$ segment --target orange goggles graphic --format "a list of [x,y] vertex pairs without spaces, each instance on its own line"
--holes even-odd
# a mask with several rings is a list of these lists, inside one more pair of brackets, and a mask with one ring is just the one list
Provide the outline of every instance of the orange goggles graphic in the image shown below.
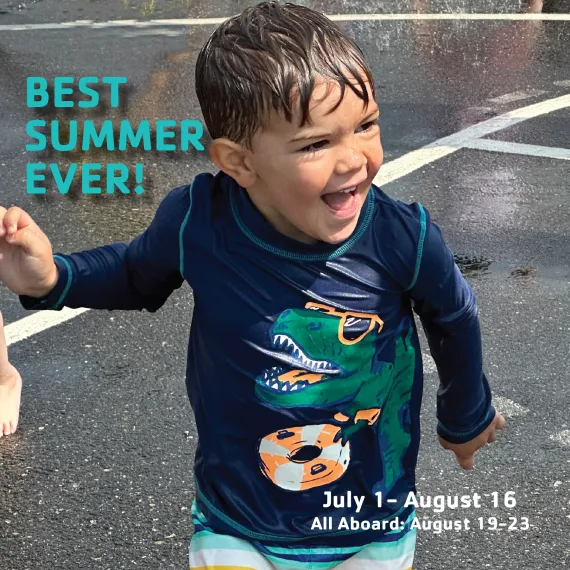
[[339,311],[333,307],[323,304],[312,302],[308,302],[305,306],[306,309],[315,310],[339,317],[338,336],[338,340],[345,345],[352,345],[359,342],[378,325],[378,334],[383,328],[384,323],[377,315],[366,313],[347,311]]

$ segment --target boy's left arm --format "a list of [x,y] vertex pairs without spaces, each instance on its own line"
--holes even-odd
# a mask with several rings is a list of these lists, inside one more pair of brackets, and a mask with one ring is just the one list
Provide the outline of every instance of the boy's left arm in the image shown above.
[[408,290],[427,337],[430,349],[438,370],[440,381],[437,398],[438,435],[442,446],[454,452],[462,468],[471,470],[476,450],[495,440],[495,430],[504,428],[505,420],[491,405],[491,393],[488,381],[483,371],[481,335],[475,295],[455,264],[453,254],[447,246],[437,225],[432,223],[428,212],[421,208],[422,231],[419,242],[419,252],[414,278]]

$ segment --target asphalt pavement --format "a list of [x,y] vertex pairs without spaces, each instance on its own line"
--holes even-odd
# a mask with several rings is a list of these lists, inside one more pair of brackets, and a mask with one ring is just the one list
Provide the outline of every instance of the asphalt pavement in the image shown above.
[[[419,570],[485,569],[510,570],[552,570],[570,566],[570,376],[567,365],[570,349],[570,3],[566,0],[532,1],[344,1],[303,3],[331,14],[369,14],[370,19],[347,19],[339,24],[362,46],[376,79],[386,165],[399,164],[394,179],[382,187],[395,198],[423,203],[441,229],[477,296],[484,344],[484,362],[497,408],[507,416],[507,427],[495,443],[476,455],[475,470],[465,473],[435,439],[435,401],[438,379],[424,342],[426,373],[422,418],[422,442],[417,472],[418,492],[427,496],[481,493],[484,507],[463,513],[421,511],[425,520],[471,518],[471,530],[419,533],[415,567]],[[187,567],[187,549],[192,530],[188,512],[193,497],[192,464],[198,438],[184,384],[186,348],[193,307],[192,292],[186,283],[158,313],[88,311],[57,325],[39,330],[10,346],[10,357],[25,381],[18,433],[0,440],[0,570],[170,569]],[[95,117],[87,111],[26,108],[26,76],[127,76],[129,87],[119,109],[107,110],[109,119],[202,119],[194,92],[194,58],[214,27],[194,19],[227,17],[254,3],[189,1],[149,2],[47,0],[21,3],[1,0],[0,13],[0,204],[26,208],[51,239],[55,251],[67,253],[132,238],[146,227],[163,195],[203,171],[215,171],[204,153],[130,153],[123,157],[126,163],[145,162],[145,192],[140,196],[83,196],[76,187],[63,197],[52,187],[44,197],[26,195],[26,162],[39,160],[38,153],[26,152],[26,122],[34,118],[84,119]],[[458,146],[414,169],[410,166],[425,146],[498,117],[502,123],[492,133],[454,138]],[[0,308],[13,335],[27,315],[13,294],[0,287]],[[454,19],[372,19],[374,14],[458,14]],[[98,161],[99,155],[78,156],[42,155],[46,162]],[[163,24],[112,26],[109,20],[163,20]],[[502,500],[506,492],[513,491],[517,506],[507,509]],[[536,20],[516,19],[518,13],[537,13]],[[493,493],[499,493],[501,506],[493,506]],[[73,24],[42,29],[38,24]],[[472,13],[487,14],[486,19],[470,19]]]

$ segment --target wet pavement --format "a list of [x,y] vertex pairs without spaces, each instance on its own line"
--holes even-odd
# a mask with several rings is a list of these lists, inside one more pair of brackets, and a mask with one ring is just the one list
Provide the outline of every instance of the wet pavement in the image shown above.
[[[470,517],[529,518],[529,531],[488,530],[420,532],[415,566],[419,569],[491,568],[504,570],[557,569],[570,562],[569,516],[570,454],[570,375],[566,365],[570,336],[570,161],[463,148],[383,187],[392,197],[424,204],[440,227],[477,296],[484,342],[485,366],[498,407],[509,415],[507,429],[495,444],[477,456],[473,473],[462,472],[450,455],[440,450],[435,437],[436,373],[427,373],[422,422],[423,438],[417,474],[419,492],[428,496],[515,491],[518,506],[460,513]],[[170,569],[187,567],[187,543],[192,531],[187,512],[194,494],[191,471],[196,442],[195,428],[184,385],[185,351],[193,303],[190,289],[184,285],[157,314],[91,311],[12,346],[9,354],[25,380],[21,420],[17,434],[0,441],[0,569]],[[131,90],[115,114],[115,119],[201,119],[193,86],[195,57],[212,30],[212,25],[53,30],[9,31],[1,25],[85,20],[218,17],[230,15],[255,2],[156,2],[152,12],[150,2],[44,0],[24,3],[0,1],[0,203],[24,206],[49,236],[55,251],[70,252],[131,238],[145,228],[167,190],[190,181],[197,172],[213,169],[203,152],[129,154],[124,161],[145,163],[145,193],[141,196],[85,197],[75,189],[66,198],[51,191],[43,198],[25,194],[25,165],[39,156],[26,152],[25,123],[32,118],[97,118],[93,112],[32,111],[25,106],[25,78],[32,75],[127,75]],[[347,21],[340,24],[363,48],[376,79],[386,162],[494,116],[570,93],[570,21],[455,21]],[[328,13],[541,12],[570,13],[568,0],[524,3],[516,1],[348,2],[302,2]],[[570,111],[568,106],[486,136],[491,140],[570,149]],[[28,316],[11,293],[0,287],[0,305],[6,324]],[[43,157],[66,165],[71,157]]]
[[[99,21],[130,19],[193,18],[228,17],[240,12],[245,8],[256,4],[256,0],[222,0],[215,3],[199,0],[0,0],[0,15],[6,16],[2,23],[48,22],[59,22],[88,19]],[[306,0],[296,3],[308,6],[328,14],[354,14],[409,13],[418,11],[448,13],[514,13],[528,11],[528,5],[535,6],[539,2],[522,0],[377,0],[369,2],[358,0]],[[544,12],[560,12],[567,13],[568,9],[567,0],[544,0],[543,5]]]

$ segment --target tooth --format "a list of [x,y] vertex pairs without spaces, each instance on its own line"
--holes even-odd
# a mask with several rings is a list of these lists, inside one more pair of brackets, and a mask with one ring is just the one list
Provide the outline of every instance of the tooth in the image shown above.
[[297,384],[295,384],[291,389],[290,391],[293,391],[297,390]]
[[278,389],[278,383],[276,383],[271,386],[273,389]]
[[266,383],[267,386],[271,385],[270,384],[270,380],[268,379]]
[[281,390],[282,391],[287,391],[287,384],[284,384]]

